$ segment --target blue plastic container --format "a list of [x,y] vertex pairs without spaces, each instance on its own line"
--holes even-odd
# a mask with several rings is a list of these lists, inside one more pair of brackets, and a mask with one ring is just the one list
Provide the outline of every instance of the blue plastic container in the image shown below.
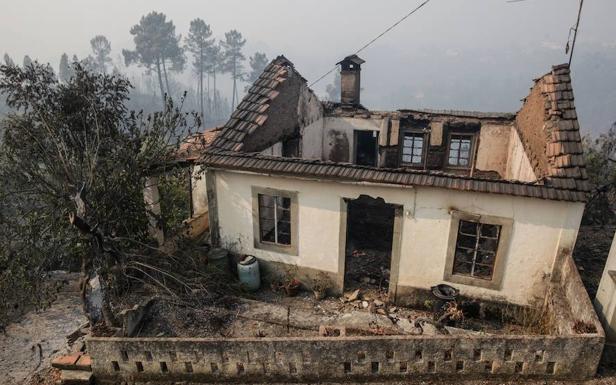
[[247,255],[237,264],[238,276],[240,282],[247,290],[252,291],[257,291],[260,287],[260,276],[259,263],[255,256]]

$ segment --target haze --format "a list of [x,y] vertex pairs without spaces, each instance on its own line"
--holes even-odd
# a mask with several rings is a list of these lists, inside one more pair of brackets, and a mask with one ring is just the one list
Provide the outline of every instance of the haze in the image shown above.
[[[493,111],[516,111],[531,85],[532,79],[548,71],[551,65],[566,62],[565,47],[570,27],[574,25],[579,4],[578,0],[528,0],[511,4],[501,0],[432,0],[429,4],[359,55],[367,61],[363,68],[363,104],[372,109],[387,109],[420,107]],[[145,14],[153,10],[163,12],[175,23],[178,33],[186,35],[190,20],[198,16],[209,23],[216,37],[220,39],[227,30],[236,29],[247,39],[246,56],[262,50],[271,59],[282,53],[295,63],[297,69],[311,82],[330,69],[339,59],[356,50],[418,4],[416,0],[360,1],[225,0],[191,1],[147,0],[132,1],[46,0],[23,0],[19,2],[6,2],[0,15],[0,54],[7,53],[19,63],[26,53],[42,62],[50,62],[56,69],[62,52],[83,57],[90,53],[89,39],[100,33],[111,41],[114,61],[119,60],[121,49],[134,47],[128,30]],[[616,120],[616,25],[613,21],[616,5],[613,0],[590,0],[585,3],[572,69],[578,113],[584,132],[602,133]],[[320,95],[334,76],[330,76],[313,87]],[[195,82],[190,75],[184,75],[184,83]]]

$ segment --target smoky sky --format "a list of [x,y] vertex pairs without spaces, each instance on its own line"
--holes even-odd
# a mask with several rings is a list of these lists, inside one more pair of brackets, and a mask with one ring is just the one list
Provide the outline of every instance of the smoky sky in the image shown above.
[[[501,0],[432,0],[429,4],[359,55],[366,60],[362,74],[362,100],[368,108],[385,109],[409,107],[510,111],[517,110],[533,79],[548,71],[551,65],[566,62],[565,47],[570,28],[575,24],[579,0],[529,0],[511,3]],[[247,40],[246,55],[262,50],[271,58],[284,53],[309,82],[326,72],[341,58],[353,52],[421,2],[417,0],[302,0],[175,0],[108,0],[104,1],[76,0],[22,0],[3,3],[0,15],[0,54],[7,53],[18,63],[25,54],[57,67],[62,52],[83,57],[89,53],[89,39],[98,34],[105,35],[111,41],[114,60],[119,60],[122,48],[132,48],[131,27],[145,14],[154,10],[165,13],[176,25],[177,32],[185,36],[191,19],[199,16],[211,25],[215,37],[222,38],[226,31],[237,28]],[[578,113],[585,129],[595,132],[603,130],[616,120],[616,56],[616,0],[586,0],[572,70]],[[329,76],[313,88],[320,94],[333,78]]]

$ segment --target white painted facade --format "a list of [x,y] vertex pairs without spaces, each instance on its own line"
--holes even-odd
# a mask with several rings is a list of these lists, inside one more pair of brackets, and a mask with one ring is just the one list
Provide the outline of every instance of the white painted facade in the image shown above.
[[609,254],[597,292],[595,300],[595,307],[600,318],[604,326],[606,332],[606,336],[609,342],[616,345],[616,258],[616,235],[613,240]]
[[[505,195],[478,193],[430,187],[406,187],[359,183],[346,183],[216,170],[215,184],[221,245],[238,253],[254,255],[264,260],[296,265],[341,274],[344,265],[341,261],[341,232],[346,228],[343,222],[343,198],[355,199],[363,194],[382,198],[388,203],[403,206],[399,269],[392,269],[392,281],[397,277],[398,286],[426,289],[443,281],[452,210],[513,219],[513,227],[506,254],[504,274],[501,287],[496,290],[467,285],[454,284],[465,295],[488,300],[499,300],[524,305],[544,296],[547,282],[550,278],[558,255],[573,249],[584,207],[583,203],[554,201]],[[289,255],[254,248],[252,190],[255,186],[297,192],[299,242],[297,255]]]

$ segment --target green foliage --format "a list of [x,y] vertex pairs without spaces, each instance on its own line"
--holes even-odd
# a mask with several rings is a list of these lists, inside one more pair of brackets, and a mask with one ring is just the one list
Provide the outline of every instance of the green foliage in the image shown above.
[[[88,72],[78,63],[74,64],[74,75],[65,84],[58,81],[49,67],[35,63],[25,68],[0,65],[0,91],[13,111],[2,123],[5,132],[0,150],[0,284],[4,306],[35,290],[44,272],[51,268],[75,266],[80,261],[92,260],[89,271],[105,272],[126,262],[141,245],[149,244],[148,219],[142,191],[144,180],[153,168],[165,163],[191,129],[190,123],[195,120],[167,99],[164,111],[147,116],[127,110],[125,106],[131,86],[123,77]],[[69,223],[69,214],[77,215],[104,239],[104,252],[94,237],[85,236]]]
[[592,184],[599,188],[603,186],[613,186],[616,182],[616,122],[607,133],[601,135],[594,140],[588,136],[583,139],[585,147],[586,165],[589,178]]
[[616,204],[616,122],[607,133],[603,134],[594,140],[588,136],[583,138],[586,167],[589,179],[594,188],[587,204],[585,215],[583,220],[585,224],[596,223],[612,223],[616,221],[616,216],[615,212]]
[[161,211],[163,222],[163,229],[166,237],[177,236],[180,231],[184,230],[184,221],[191,216],[189,198],[190,200],[189,187],[190,189],[189,175],[186,169],[182,169],[167,173],[159,178],[159,188]]

